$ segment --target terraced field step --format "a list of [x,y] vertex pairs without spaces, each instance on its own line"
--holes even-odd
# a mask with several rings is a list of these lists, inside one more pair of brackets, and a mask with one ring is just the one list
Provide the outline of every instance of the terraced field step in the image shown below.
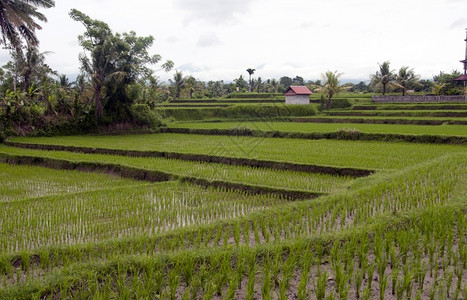
[[467,110],[467,104],[395,104],[391,105],[356,105],[352,106],[352,110]]
[[351,117],[352,116],[340,118],[336,117],[307,117],[293,118],[289,119],[293,122],[306,123],[351,123],[374,124],[390,124],[413,125],[467,125],[467,120],[459,119],[419,118],[414,118],[406,117],[408,118],[386,117],[367,117],[365,118]]
[[287,132],[319,133],[317,132],[330,133],[346,129],[368,133],[392,134],[415,135],[423,135],[462,136],[467,136],[467,126],[459,125],[430,126],[416,125],[388,124],[370,124],[348,123],[301,123],[285,121],[266,121],[254,121],[242,122],[236,121],[214,122],[187,122],[173,123],[168,125],[169,128],[209,129],[232,129],[243,130],[247,129],[254,130],[272,132],[272,131]]
[[177,180],[207,187],[215,187],[224,188],[242,191],[252,194],[273,194],[280,195],[292,200],[303,199],[311,199],[327,194],[324,193],[304,191],[255,185],[218,180],[211,180],[189,176],[185,176],[154,170],[150,170],[108,163],[100,163],[84,161],[76,161],[35,156],[16,155],[0,153],[0,161],[6,163],[10,164],[31,165],[63,170],[76,170],[80,171],[116,174],[122,177],[152,182],[159,182],[164,181]]
[[399,134],[387,133],[367,133],[356,130],[339,130],[332,132],[292,132],[272,130],[254,130],[247,128],[215,129],[191,128],[162,128],[160,132],[165,133],[187,134],[208,135],[243,136],[253,137],[276,138],[299,139],[307,139],[318,140],[322,139],[337,140],[352,140],[398,142],[421,143],[446,144],[458,144],[460,145],[467,144],[467,136],[424,135]]
[[333,116],[385,116],[408,117],[463,117],[463,118],[467,117],[467,111],[463,110],[442,110],[438,111],[430,110],[414,110],[410,111],[402,110],[361,110],[359,111],[355,110],[350,111],[331,111],[326,114]]
[[273,99],[269,98],[261,99],[256,99],[252,98],[252,99],[245,98],[243,99],[191,99],[193,100],[189,99],[178,100],[168,103],[169,104],[195,104],[193,103],[201,104],[214,103],[218,104],[225,103],[235,104],[246,103],[284,103],[286,99]]
[[[22,281],[0,290],[0,295],[10,299],[26,288],[30,294],[43,291],[60,293],[60,282],[73,283],[70,290],[80,286],[78,282],[85,282],[82,286],[86,288],[86,275],[71,277],[86,269],[99,274],[111,267],[130,265],[120,269],[126,277],[145,272],[149,256],[160,261],[169,261],[160,270],[168,270],[179,262],[192,268],[198,277],[199,265],[208,262],[206,266],[219,262],[217,253],[224,252],[232,264],[228,269],[236,270],[235,263],[245,258],[246,251],[253,254],[246,257],[261,267],[255,270],[262,271],[262,266],[270,253],[276,253],[285,260],[291,254],[301,257],[306,253],[323,252],[324,260],[317,263],[324,268],[329,268],[330,259],[338,257],[346,258],[345,253],[351,254],[350,262],[358,259],[354,245],[370,245],[370,249],[378,250],[380,245],[392,245],[398,258],[404,256],[411,242],[422,245],[425,241],[437,248],[438,243],[444,243],[440,249],[445,249],[447,232],[452,233],[453,241],[459,241],[465,229],[465,201],[460,196],[451,200],[457,179],[463,179],[462,162],[466,159],[458,155],[456,160],[447,159],[402,173],[392,175],[388,178],[381,178],[377,186],[364,188],[353,197],[341,195],[336,199],[319,199],[315,201],[291,203],[285,207],[275,208],[236,220],[228,220],[200,227],[174,231],[163,235],[140,237],[79,245],[75,247],[47,248],[4,255],[0,261],[0,265],[9,276],[23,273],[45,281],[34,281],[28,276]],[[334,216],[326,206],[334,202],[337,221],[340,213],[355,216],[357,211],[365,212],[360,221],[342,229],[340,222],[328,222]],[[444,199],[424,197],[430,193],[424,187],[426,176],[431,172],[428,178],[439,177],[434,187],[442,193]],[[311,215],[317,221],[330,224],[336,231],[324,230],[311,235],[307,230]],[[361,257],[369,257],[370,262],[376,261],[371,251],[362,253]],[[452,249],[458,259],[464,251],[455,245]],[[447,167],[450,163],[456,163],[455,176]],[[408,207],[400,207],[400,202],[393,199],[408,200]],[[221,267],[216,265],[209,274],[221,273]],[[186,247],[200,251],[187,255]],[[249,249],[241,246],[250,243],[257,246]],[[322,215],[313,215],[323,205]],[[345,247],[345,251],[338,255],[332,254]],[[436,266],[447,259],[440,256]],[[447,175],[451,184],[445,186],[447,178],[443,175]],[[380,200],[385,201],[389,206],[381,205]],[[427,247],[416,247],[423,250],[428,253]],[[410,188],[399,189],[407,183]],[[436,248],[435,254],[445,252]],[[391,187],[386,187],[386,182],[392,182]],[[345,207],[358,199],[353,206]],[[384,208],[381,212],[372,207]],[[155,266],[156,261],[151,259],[151,265]],[[282,236],[282,230],[290,234]],[[380,218],[371,217],[376,213]],[[180,276],[187,274],[177,271]],[[40,294],[45,297],[51,294]]]
[[373,174],[376,170],[367,169],[325,166],[285,162],[255,159],[220,156],[201,154],[195,154],[159,151],[126,150],[120,149],[97,148],[70,146],[43,144],[24,143],[9,141],[3,143],[10,146],[28,149],[48,150],[95,154],[103,154],[118,155],[134,157],[160,157],[183,160],[215,163],[244,166],[296,171],[329,174],[340,176],[363,177]]

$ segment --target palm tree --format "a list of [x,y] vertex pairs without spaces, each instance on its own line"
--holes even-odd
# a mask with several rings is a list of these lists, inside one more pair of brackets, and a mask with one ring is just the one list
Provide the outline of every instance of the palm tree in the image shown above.
[[41,29],[41,26],[34,20],[36,19],[45,23],[48,19],[41,13],[37,11],[37,8],[49,8],[55,6],[55,0],[0,0],[0,25],[3,41],[0,40],[0,44],[7,45],[7,40],[12,48],[14,48],[18,51],[20,51],[21,37],[30,45],[37,46],[39,42],[35,33],[36,29]]
[[402,95],[405,96],[406,91],[408,87],[415,87],[415,86],[420,84],[419,81],[420,76],[415,74],[414,70],[406,66],[402,67],[401,67],[396,77],[396,84],[402,91]]
[[444,83],[439,83],[435,81],[433,83],[432,93],[436,95],[440,95],[442,94],[442,90],[446,87],[446,84]]
[[48,76],[49,74],[56,75],[56,72],[51,69],[45,62],[45,56],[51,52],[39,52],[38,48],[34,46],[28,46],[25,51],[21,58],[22,67],[21,71],[21,75],[23,79],[23,92],[33,83]]
[[249,74],[249,78],[250,88],[250,92],[252,92],[253,88],[251,77],[251,75],[253,75],[256,70],[251,68],[249,68],[246,70]]
[[342,74],[342,73],[328,71],[324,74],[322,74],[322,81],[324,84],[318,88],[318,90],[326,95],[327,95],[326,108],[330,109],[331,105],[331,101],[333,96],[343,91],[347,90],[347,87],[341,86],[339,83],[339,79]]
[[381,64],[379,64],[379,69],[376,73],[376,74],[370,76],[371,81],[370,85],[371,85],[376,88],[382,87],[382,95],[385,95],[387,88],[387,87],[392,86],[395,79],[394,71],[390,69],[390,61],[386,61]]
[[186,78],[184,77],[182,72],[176,70],[176,71],[173,77],[173,80],[169,79],[170,82],[172,86],[174,93],[174,98],[178,100],[180,97],[181,92],[182,90],[185,86],[186,82]]
[[190,100],[191,99],[193,98],[193,94],[197,89],[197,80],[192,76],[187,76],[185,80],[185,84],[188,90]]

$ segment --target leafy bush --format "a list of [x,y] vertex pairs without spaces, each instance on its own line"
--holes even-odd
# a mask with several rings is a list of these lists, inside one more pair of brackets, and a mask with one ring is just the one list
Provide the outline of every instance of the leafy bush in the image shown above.
[[331,109],[337,109],[348,108],[352,106],[353,104],[353,102],[352,101],[345,98],[341,99],[332,99],[331,104]]
[[284,97],[282,93],[254,93],[248,92],[250,93],[232,93],[226,96],[226,98],[271,98],[279,98],[284,99]]
[[139,125],[147,125],[147,126],[152,128],[161,126],[161,122],[157,116],[154,111],[153,112],[147,104],[135,104],[131,106],[131,110],[132,116],[135,122]]
[[235,105],[224,108],[217,107],[211,108],[168,108],[160,109],[159,112],[166,118],[172,118],[176,120],[200,120],[212,118],[269,118],[295,116],[309,116],[316,115],[317,111],[314,105]]

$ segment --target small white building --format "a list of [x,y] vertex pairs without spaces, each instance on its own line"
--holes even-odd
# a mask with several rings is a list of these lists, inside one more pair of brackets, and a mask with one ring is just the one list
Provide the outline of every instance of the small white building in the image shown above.
[[285,96],[285,103],[288,104],[310,104],[310,95],[313,93],[305,86],[290,86],[284,94]]

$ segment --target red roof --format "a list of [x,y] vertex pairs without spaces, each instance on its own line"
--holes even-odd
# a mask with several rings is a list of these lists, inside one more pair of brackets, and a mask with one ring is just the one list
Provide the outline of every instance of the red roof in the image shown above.
[[465,75],[462,75],[454,79],[456,81],[467,81],[467,75],[463,74]]
[[284,94],[285,95],[309,95],[313,93],[305,86],[290,86]]

